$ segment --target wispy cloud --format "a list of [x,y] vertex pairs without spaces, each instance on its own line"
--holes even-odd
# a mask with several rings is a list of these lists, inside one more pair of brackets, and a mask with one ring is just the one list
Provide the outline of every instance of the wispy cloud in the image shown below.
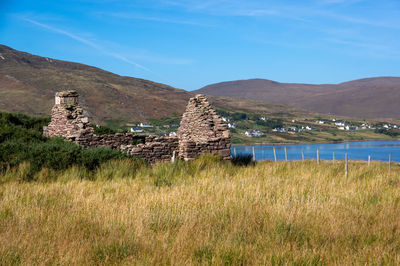
[[364,1],[366,0],[317,0],[316,2],[320,4],[344,4],[349,5],[360,2]]
[[189,11],[201,12],[214,15],[231,16],[264,17],[272,17],[290,19],[299,21],[313,22],[314,20],[327,19],[344,22],[355,25],[356,24],[377,27],[400,29],[399,21],[385,21],[386,18],[385,13],[393,10],[385,10],[382,12],[375,12],[379,17],[372,17],[367,14],[363,15],[350,15],[343,13],[343,10],[339,11],[332,8],[338,5],[346,8],[350,13],[354,13],[353,5],[366,0],[317,0],[305,2],[301,1],[288,3],[284,1],[257,1],[251,0],[247,1],[235,0],[225,1],[227,0],[211,1],[183,0],[172,0],[163,2],[166,5],[171,5],[179,7]]
[[207,27],[213,27],[215,26],[211,24],[201,23],[196,21],[188,20],[173,19],[164,17],[156,16],[147,16],[139,15],[131,13],[113,12],[98,12],[95,14],[98,14],[102,16],[109,16],[120,19],[137,20],[143,20],[159,22],[166,23],[176,24],[189,25]]
[[329,39],[325,39],[325,41],[348,47],[354,47],[358,49],[351,49],[352,53],[358,53],[364,55],[362,56],[368,55],[369,57],[380,58],[391,58],[400,56],[400,52],[392,46],[384,44],[379,44],[367,42],[361,42],[358,40],[353,40],[335,39],[331,38]]
[[23,18],[23,20],[40,27],[51,31],[71,38],[77,41],[97,50],[101,52],[106,55],[111,56],[115,58],[125,62],[143,70],[151,72],[148,68],[141,65],[127,58],[123,55],[113,52],[111,52],[107,50],[101,46],[87,39],[81,37],[77,35],[61,29],[42,23],[38,22],[38,21],[27,18]]

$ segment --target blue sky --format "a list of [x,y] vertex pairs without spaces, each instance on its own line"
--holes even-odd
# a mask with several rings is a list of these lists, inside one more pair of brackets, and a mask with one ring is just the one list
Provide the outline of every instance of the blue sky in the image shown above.
[[0,0],[0,43],[16,49],[43,56],[88,64],[122,75],[147,79],[187,90],[197,89],[211,83],[239,79],[262,78],[285,82],[318,83],[337,83],[359,78],[379,76],[400,76],[400,0],[304,0],[268,0],[264,1],[248,0],[203,0],[199,1],[191,0],[39,0]]

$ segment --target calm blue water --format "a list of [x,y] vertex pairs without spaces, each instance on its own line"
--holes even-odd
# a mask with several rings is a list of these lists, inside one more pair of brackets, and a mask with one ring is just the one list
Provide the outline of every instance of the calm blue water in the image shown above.
[[[332,160],[333,152],[335,153],[335,160],[344,160],[346,152],[348,154],[349,160],[368,160],[368,155],[371,155],[371,160],[389,161],[389,153],[391,153],[391,160],[394,162],[400,162],[400,141],[369,141],[367,142],[354,142],[331,144],[315,144],[271,146],[254,146],[255,148],[256,160],[262,160],[262,150],[264,150],[264,160],[274,160],[273,147],[276,149],[277,160],[285,160],[285,155],[284,148],[287,147],[287,152],[288,160],[302,160],[302,150],[304,150],[304,155],[305,159],[317,159],[317,149],[319,149],[320,159],[323,160]],[[235,146],[231,148],[233,157],[235,147],[237,154],[252,154],[252,146]]]

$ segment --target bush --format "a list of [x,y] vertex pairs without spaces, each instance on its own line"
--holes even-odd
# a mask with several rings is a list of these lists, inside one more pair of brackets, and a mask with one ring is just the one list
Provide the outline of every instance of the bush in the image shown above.
[[[103,148],[84,150],[78,145],[58,137],[50,139],[43,136],[42,131],[43,126],[47,125],[50,120],[49,118],[35,118],[20,114],[13,114],[0,112],[0,171],[4,171],[10,168],[14,168],[22,164],[28,165],[24,169],[23,180],[32,180],[35,174],[45,168],[53,170],[64,170],[74,165],[83,166],[89,170],[94,170],[101,164],[107,161],[132,157],[119,151]],[[112,130],[105,127],[99,127],[104,132],[111,133]]]
[[258,125],[264,126],[272,129],[275,128],[282,128],[284,126],[281,119],[270,119],[265,121],[261,120],[257,120],[256,123]]
[[127,154],[123,153],[117,150],[107,149],[109,148],[98,148],[94,149],[82,150],[81,154],[80,155],[80,164],[90,170],[94,170],[95,169],[103,163],[110,160],[114,160],[121,159],[130,158],[132,157]]
[[246,113],[245,113],[236,112],[232,114],[233,121],[234,120],[246,120],[248,118]]
[[380,129],[375,129],[375,131],[374,132],[379,134],[383,134],[393,137],[395,137],[399,135],[399,132],[391,130],[389,130],[382,128],[378,128]]
[[82,151],[81,147],[74,143],[66,141],[61,138],[54,138],[44,143],[40,143],[33,145],[28,153],[29,158],[28,161],[30,161],[32,166],[38,171],[43,167],[59,170],[65,169],[75,164],[80,164],[80,155]]
[[0,170],[4,170],[10,167],[15,167],[24,162],[28,162],[30,165],[30,176],[39,171],[44,167],[56,170],[63,170],[75,164],[79,164],[80,154],[83,150],[78,145],[64,140],[60,138],[54,138],[45,142],[31,143],[27,143],[15,141],[11,141],[0,144],[0,157],[1,161],[0,166]]
[[0,143],[7,141],[14,140],[18,140],[18,142],[39,142],[47,140],[42,134],[42,128],[50,122],[50,118],[39,117],[39,118],[30,117],[22,114],[13,114],[2,112],[0,112]]
[[0,112],[0,125],[4,125],[7,124],[11,125],[20,126],[27,129],[34,129],[38,131],[42,130],[43,126],[47,125],[50,121],[50,117],[32,117],[22,114],[15,114],[3,112]]
[[93,125],[92,126],[94,129],[94,134],[98,135],[102,135],[113,134],[117,133],[117,131],[111,128],[104,126],[98,125],[100,126]]
[[232,164],[240,166],[247,166],[251,164],[254,164],[253,160],[253,156],[250,154],[238,154],[231,160]]

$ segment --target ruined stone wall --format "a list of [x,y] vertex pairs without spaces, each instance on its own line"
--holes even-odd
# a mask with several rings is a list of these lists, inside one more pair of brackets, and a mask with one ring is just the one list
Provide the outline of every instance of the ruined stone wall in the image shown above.
[[141,143],[145,143],[145,138],[146,140],[147,135],[137,135],[130,133],[115,133],[117,134],[98,135],[92,134],[94,135],[87,135],[76,138],[75,142],[80,145],[85,149],[92,148],[99,148],[101,147],[115,149],[120,149],[121,145],[135,145]]
[[175,155],[177,159],[178,143],[178,137],[163,137],[147,136],[144,144],[130,145],[122,145],[120,150],[128,153],[134,156],[139,156],[147,162],[151,164],[162,161],[171,161],[174,155]]
[[44,128],[44,135],[50,137],[61,136],[80,145],[85,149],[92,148],[105,147],[120,150],[129,154],[143,158],[147,162],[152,164],[161,161],[170,161],[175,156],[187,160],[193,159],[204,153],[212,153],[221,155],[225,159],[230,159],[230,146],[229,131],[222,120],[211,107],[204,95],[199,95],[190,99],[178,130],[178,137],[158,137],[147,135],[138,135],[130,133],[121,133],[99,136],[94,134],[94,129],[90,126],[88,118],[83,115],[83,110],[78,103],[78,95],[76,91],[64,91],[56,94],[55,104],[52,110],[52,116],[50,124]]
[[189,100],[185,113],[183,114],[180,126],[178,130],[179,146],[179,157],[187,161],[195,158],[204,153],[220,154],[224,159],[231,159],[230,144],[230,134],[228,128],[221,118],[210,105],[206,96],[199,94]]

